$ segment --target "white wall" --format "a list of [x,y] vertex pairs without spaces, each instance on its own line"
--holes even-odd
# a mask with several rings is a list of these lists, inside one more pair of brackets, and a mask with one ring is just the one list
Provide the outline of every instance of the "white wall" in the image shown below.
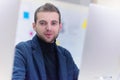
[[88,6],[89,6],[89,5],[91,1],[92,0],[52,0],[55,1],[59,1],[71,3],[79,5]]
[[97,4],[105,6],[112,8],[120,8],[120,0],[94,0]]
[[13,58],[13,51],[15,39],[15,33],[17,22],[18,13],[19,5],[20,1],[18,0],[0,0],[0,80],[12,80],[10,79],[11,75],[12,66]]
[[80,4],[82,5],[89,6],[89,5],[91,2],[91,0],[80,0]]

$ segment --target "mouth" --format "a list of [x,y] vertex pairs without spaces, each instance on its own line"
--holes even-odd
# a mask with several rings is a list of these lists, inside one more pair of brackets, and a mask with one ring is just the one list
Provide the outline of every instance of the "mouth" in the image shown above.
[[48,38],[51,38],[52,34],[47,33],[47,34],[44,35]]

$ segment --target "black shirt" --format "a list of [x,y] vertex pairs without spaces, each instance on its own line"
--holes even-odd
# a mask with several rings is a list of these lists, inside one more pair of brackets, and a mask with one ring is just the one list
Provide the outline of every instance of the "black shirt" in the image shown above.
[[59,80],[58,75],[58,63],[57,54],[55,41],[54,43],[47,43],[38,38],[40,43],[41,48],[43,56],[45,66],[47,78],[47,80]]

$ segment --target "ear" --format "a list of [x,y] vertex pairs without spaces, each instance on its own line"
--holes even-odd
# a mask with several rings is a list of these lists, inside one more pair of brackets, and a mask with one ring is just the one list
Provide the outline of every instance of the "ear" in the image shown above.
[[60,26],[60,31],[62,28],[62,23],[60,23],[59,28]]
[[36,25],[37,24],[33,23],[32,24],[34,31],[36,31]]

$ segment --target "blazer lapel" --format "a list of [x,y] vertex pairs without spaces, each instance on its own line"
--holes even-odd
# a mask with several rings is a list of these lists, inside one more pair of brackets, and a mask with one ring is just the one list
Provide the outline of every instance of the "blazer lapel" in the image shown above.
[[41,80],[46,80],[46,74],[43,60],[42,53],[41,55],[40,51],[37,51],[37,50],[33,52],[33,56],[36,64],[36,66],[38,70],[38,74],[41,78]]
[[35,61],[36,65],[36,66],[38,69],[38,75],[42,78],[39,80],[47,80],[46,77],[46,73],[44,63],[41,49],[38,41],[36,35],[33,39],[32,45],[33,47],[33,57]]
[[66,59],[64,55],[63,56],[63,51],[61,51],[57,46],[57,51],[59,52],[57,52],[59,64],[59,76],[60,80],[67,80],[67,69],[66,66],[67,68],[66,63]]
[[[41,80],[47,80],[46,75],[46,73],[43,59],[42,52],[40,48],[39,41],[38,43],[37,36],[35,36],[32,41],[32,45],[34,50],[33,51],[33,56],[37,66],[40,73],[39,75],[41,78]],[[64,50],[63,52],[60,48],[57,47],[57,51],[59,51],[57,53],[58,57],[59,71],[59,80],[68,80],[67,77],[67,69],[66,66],[67,68],[66,63],[66,59],[64,55],[63,54]],[[38,63],[40,64],[37,64]]]

